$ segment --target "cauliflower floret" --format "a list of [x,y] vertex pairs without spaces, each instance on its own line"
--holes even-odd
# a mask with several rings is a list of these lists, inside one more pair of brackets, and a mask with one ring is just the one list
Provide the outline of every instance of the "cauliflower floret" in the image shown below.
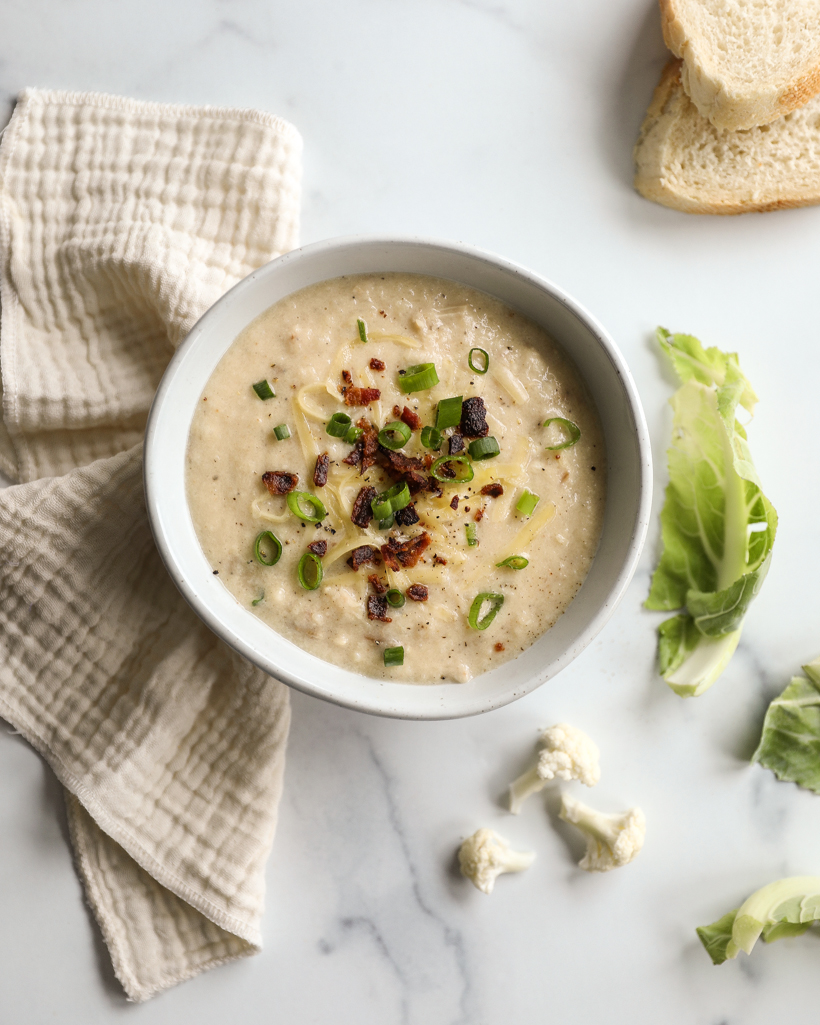
[[640,808],[632,808],[621,814],[606,814],[589,807],[567,795],[562,795],[562,806],[559,814],[561,819],[579,827],[586,835],[588,850],[578,866],[587,871],[607,871],[630,863],[641,850],[644,843],[646,827],[645,815]]
[[490,894],[499,875],[505,873],[522,871],[529,867],[535,858],[535,852],[517,852],[512,850],[507,842],[493,830],[482,827],[462,843],[458,853],[459,862],[462,874],[473,882],[476,887],[486,894]]
[[560,723],[545,730],[540,740],[543,747],[536,765],[512,783],[510,787],[510,809],[513,814],[518,814],[525,799],[532,794],[542,790],[547,783],[556,778],[568,781],[576,779],[588,786],[594,786],[600,779],[599,750],[590,737],[580,730],[566,723]]

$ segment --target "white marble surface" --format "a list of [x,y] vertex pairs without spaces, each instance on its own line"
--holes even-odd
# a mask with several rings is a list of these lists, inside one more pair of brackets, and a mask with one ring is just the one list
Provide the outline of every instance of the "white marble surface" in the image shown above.
[[[289,117],[306,137],[303,241],[346,233],[395,231],[451,237],[499,252],[556,280],[606,323],[631,364],[647,411],[662,485],[670,384],[650,340],[657,322],[738,352],[762,399],[750,436],[761,477],[782,518],[771,574],[748,619],[744,640],[729,670],[708,695],[686,703],[669,692],[654,672],[654,616],[640,610],[657,542],[657,523],[630,593],[601,637],[560,677],[511,707],[468,721],[425,724],[374,720],[297,695],[280,829],[270,864],[266,948],[259,957],[218,969],[139,1007],[125,1004],[72,869],[58,789],[44,763],[19,739],[0,728],[0,1017],[11,1025],[198,1022],[472,1025],[555,1021],[700,1025],[815,1022],[820,945],[813,935],[756,949],[752,957],[714,969],[697,941],[693,927],[718,917],[761,884],[782,875],[820,872],[820,800],[748,765],[767,699],[820,647],[816,578],[819,499],[817,261],[820,209],[722,219],[689,217],[650,205],[631,191],[631,146],[665,57],[654,0],[592,0],[585,4],[519,0],[278,0],[6,0],[0,8],[0,118],[7,118],[15,92],[27,85],[114,92],[159,100],[256,106]],[[505,784],[526,762],[539,727],[564,718],[593,734],[602,749],[604,779],[591,797],[608,810],[639,802],[648,816],[647,846],[633,866],[593,877],[576,870],[579,847],[536,797],[516,820],[498,804]],[[489,899],[453,872],[458,839],[487,824],[539,855],[528,874],[502,879]]]

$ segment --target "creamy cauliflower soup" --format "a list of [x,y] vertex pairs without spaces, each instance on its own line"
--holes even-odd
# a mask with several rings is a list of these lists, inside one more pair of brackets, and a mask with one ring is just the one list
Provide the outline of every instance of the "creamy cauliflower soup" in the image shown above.
[[606,469],[603,437],[595,408],[571,361],[540,327],[495,299],[449,280],[394,273],[336,278],[291,294],[258,317],[235,340],[208,381],[192,422],[187,453],[187,496],[197,535],[214,572],[235,598],[278,633],[320,658],[370,677],[421,683],[464,682],[517,656],[555,623],[580,588],[596,551],[605,507]]

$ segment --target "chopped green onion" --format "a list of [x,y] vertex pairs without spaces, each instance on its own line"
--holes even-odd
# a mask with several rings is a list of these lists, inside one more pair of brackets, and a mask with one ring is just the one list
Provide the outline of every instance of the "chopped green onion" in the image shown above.
[[525,489],[516,506],[516,510],[524,516],[531,516],[537,505],[540,500],[539,496]]
[[468,546],[478,546],[477,531],[475,523],[469,523],[465,525],[466,537]]
[[[486,374],[489,368],[490,360],[488,352],[478,347],[475,347],[470,350],[468,357],[468,364],[471,370],[481,375]],[[473,353],[479,353],[483,358],[483,369],[474,363],[473,358]]]
[[[315,524],[320,522],[327,515],[326,510],[320,499],[307,492],[295,490],[287,495],[287,506],[293,514],[305,522]],[[312,509],[313,514],[304,511],[305,503]]]
[[386,593],[385,597],[389,605],[394,608],[402,608],[406,603],[406,599],[404,594],[399,590],[395,588],[391,588]]
[[251,605],[255,607],[263,601],[265,596],[264,590],[259,597],[251,601]]
[[498,455],[500,450],[497,440],[491,436],[476,439],[469,444],[468,450],[472,458],[477,461],[491,458]]
[[[254,544],[254,556],[259,563],[265,566],[273,566],[278,562],[282,554],[282,545],[278,538],[270,531],[263,531],[257,537]],[[271,549],[266,556],[263,545]]]
[[[430,473],[437,481],[447,484],[457,484],[471,481],[474,476],[474,472],[471,461],[464,455],[445,455],[435,460],[430,469]],[[460,464],[463,468],[464,476],[458,477],[448,477],[440,474],[439,468],[445,464]]]
[[364,343],[368,342],[366,323],[363,319],[357,317],[357,324],[360,340]]
[[410,504],[411,498],[407,481],[400,481],[387,490],[372,499],[371,506],[374,518],[380,521],[385,519]]
[[442,436],[441,431],[434,427],[426,426],[422,429],[421,436],[421,442],[424,447],[433,450],[439,450],[442,443]]
[[297,569],[297,573],[299,581],[302,587],[307,590],[314,590],[318,588],[322,581],[323,577],[323,568],[320,558],[312,552],[305,552],[300,560]]
[[351,426],[343,437],[346,444],[354,444],[364,433],[363,429],[355,426]]
[[378,521],[378,529],[383,530],[389,529],[394,526],[395,516],[391,511],[391,514],[387,517]]
[[565,449],[571,447],[577,443],[581,436],[580,428],[573,422],[565,418],[559,417],[553,417],[545,420],[542,426],[546,428],[555,423],[559,424],[565,433],[565,440],[561,444],[546,446],[548,451],[556,451]]
[[341,412],[336,412],[331,417],[326,426],[326,433],[332,437],[345,438],[348,431],[351,426],[351,419],[349,415]]
[[[491,592],[482,592],[473,600],[468,616],[469,625],[474,629],[483,630],[489,626],[504,603],[504,596],[500,594]],[[479,618],[483,605],[488,602],[490,603],[490,608],[483,618]]]
[[515,570],[522,570],[527,566],[529,561],[526,557],[518,555],[513,555],[496,564],[499,567],[506,567]]
[[435,427],[440,431],[452,427],[456,426],[460,423],[461,417],[463,400],[463,396],[457,396],[444,399],[439,401],[437,410]]
[[398,420],[390,422],[379,432],[378,439],[379,443],[386,448],[393,451],[401,449],[410,439],[412,432],[410,427],[402,421]]
[[403,375],[399,376],[398,384],[404,394],[431,388],[440,382],[439,380],[434,363],[426,363],[408,367]]
[[387,667],[404,665],[404,649],[401,645],[397,647],[386,648],[384,651],[384,665]]
[[282,424],[275,427],[273,432],[277,440],[282,441],[291,437],[291,433],[288,426],[286,424]]
[[275,392],[271,387],[267,380],[264,379],[252,385],[253,389],[261,400],[266,400],[275,397]]

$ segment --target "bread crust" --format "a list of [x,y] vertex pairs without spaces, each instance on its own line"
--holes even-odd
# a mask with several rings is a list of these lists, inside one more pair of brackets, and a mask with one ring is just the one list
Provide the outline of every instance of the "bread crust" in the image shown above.
[[[634,184],[637,191],[647,199],[681,212],[717,215],[734,215],[751,212],[764,212],[820,204],[820,178],[811,190],[785,195],[732,196],[720,193],[717,189],[687,188],[670,172],[670,135],[683,115],[691,113],[691,101],[684,92],[682,81],[682,60],[676,59],[669,62],[664,68],[645,117],[634,151],[636,170]],[[704,123],[704,135],[709,127]]]
[[820,92],[820,63],[782,86],[773,86],[765,92],[752,95],[740,92],[725,79],[708,74],[698,54],[696,42],[689,37],[680,9],[680,0],[659,0],[663,37],[669,49],[684,62],[681,77],[683,87],[702,115],[718,128],[731,131],[748,129],[770,123],[802,106]]

